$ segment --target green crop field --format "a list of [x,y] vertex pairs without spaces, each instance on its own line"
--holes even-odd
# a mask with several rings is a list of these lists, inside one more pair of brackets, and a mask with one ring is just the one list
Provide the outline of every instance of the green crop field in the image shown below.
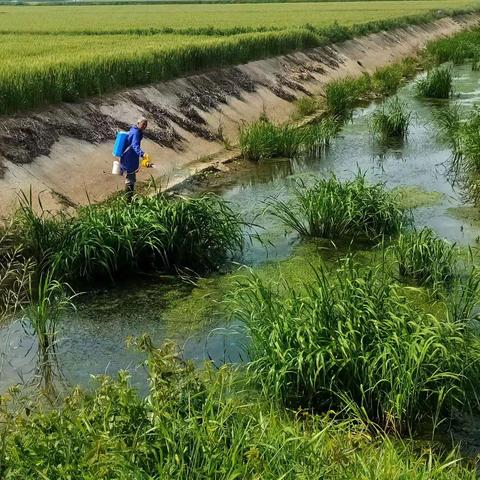
[[337,21],[342,24],[349,25],[424,13],[438,9],[464,8],[480,3],[470,0],[409,0],[405,1],[377,1],[343,2],[233,4],[151,5],[130,5],[60,6],[0,7],[0,31],[17,32],[45,32],[70,31],[105,32],[122,30],[129,31],[133,29],[164,28],[183,29],[209,27],[223,28],[244,27],[248,28],[269,27],[283,28],[301,26],[309,23],[315,26],[325,26]]
[[349,38],[356,35],[429,20],[441,10],[476,8],[480,3],[469,0],[409,0],[306,3],[208,4],[174,5],[4,6],[0,7],[0,114],[39,107],[46,104],[100,94],[120,88],[172,78],[201,69],[238,63]]

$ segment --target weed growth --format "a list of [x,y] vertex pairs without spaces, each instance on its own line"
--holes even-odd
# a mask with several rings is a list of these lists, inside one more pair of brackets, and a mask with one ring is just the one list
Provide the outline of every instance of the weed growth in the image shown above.
[[449,285],[453,279],[455,267],[455,246],[445,240],[440,238],[430,228],[423,228],[423,230],[400,234],[397,243],[392,247],[399,267],[399,272],[402,277],[410,279],[421,285],[430,286],[434,288]]
[[409,126],[411,122],[411,118],[412,114],[407,109],[406,105],[398,97],[394,97],[386,102],[383,106],[375,111],[372,115],[371,122],[371,130],[381,141],[386,142],[393,139],[405,139],[407,136]]
[[408,222],[408,217],[397,201],[396,195],[386,190],[383,184],[368,185],[364,175],[360,174],[352,180],[342,182],[334,176],[327,179],[316,180],[313,185],[308,186],[302,181],[297,181],[294,192],[294,198],[293,202],[276,201],[271,203],[271,212],[280,219],[288,226],[303,236],[332,238],[349,237],[361,238],[373,240],[383,235],[392,235],[398,233],[404,223]]
[[30,202],[24,202],[17,214],[14,226],[17,236],[23,240],[25,253],[34,257],[43,268],[55,268],[56,273],[62,277],[72,280],[106,277],[113,278],[122,272],[154,269],[166,272],[173,272],[178,268],[188,268],[199,272],[216,268],[243,246],[243,236],[241,230],[242,223],[238,215],[232,211],[228,204],[214,195],[204,195],[198,198],[170,198],[164,195],[152,197],[137,196],[134,202],[129,204],[121,197],[104,204],[81,207],[73,217],[53,216],[44,211],[37,213]]
[[452,408],[477,408],[475,390],[478,386],[478,371],[480,359],[480,343],[471,323],[457,322],[447,317],[438,318],[421,310],[412,302],[403,297],[399,288],[385,275],[383,266],[363,268],[348,258],[333,275],[320,268],[314,282],[300,288],[285,284],[270,285],[254,277],[237,292],[237,314],[248,326],[251,336],[251,353],[253,360],[249,370],[271,395],[281,398],[286,405],[321,410],[346,410],[397,432],[411,431],[423,420],[437,421],[450,416]]
[[295,157],[301,154],[319,154],[331,141],[338,133],[340,127],[336,120],[332,118],[323,119],[315,124],[298,127],[291,124],[275,124],[264,117],[241,128],[239,143],[244,158],[251,160],[261,160],[276,157]]
[[[140,342],[149,355],[150,392],[147,398],[140,397],[123,372],[116,381],[107,377],[97,377],[95,389],[89,393],[74,390],[60,409],[34,410],[27,418],[22,411],[19,415],[5,414],[2,424],[2,473],[6,480],[49,478],[115,478],[120,480],[152,478],[188,479],[255,478],[274,480],[284,477],[319,478],[326,475],[347,480],[372,477],[383,480],[392,479],[392,472],[399,472],[403,479],[465,480],[474,478],[474,470],[457,461],[455,452],[442,459],[430,450],[424,454],[417,453],[412,442],[397,440],[384,436],[374,439],[365,427],[352,421],[340,421],[303,412],[295,414],[278,407],[275,401],[245,390],[235,374],[225,366],[216,372],[208,368],[202,372],[179,360],[177,351],[169,344],[158,350],[152,349],[149,341],[143,338]],[[5,397],[2,407],[8,403]]]
[[453,89],[452,80],[452,70],[448,67],[438,67],[428,72],[426,76],[418,81],[416,85],[417,93],[421,96],[429,98],[442,99],[448,99],[452,94]]

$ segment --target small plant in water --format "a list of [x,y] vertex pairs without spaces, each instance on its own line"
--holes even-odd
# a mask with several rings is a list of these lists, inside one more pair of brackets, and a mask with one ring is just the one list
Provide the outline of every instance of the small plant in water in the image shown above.
[[426,76],[417,82],[416,87],[418,94],[423,97],[439,99],[446,99],[450,98],[453,89],[452,80],[452,70],[448,67],[439,67],[428,72]]
[[359,174],[355,179],[343,182],[333,175],[327,179],[316,180],[314,184],[308,187],[301,179],[296,183],[293,202],[273,201],[270,206],[272,213],[279,218],[288,226],[305,236],[330,238],[355,237],[373,240],[383,235],[390,235],[398,233],[403,225],[409,221],[406,211],[401,208],[395,194],[386,190],[383,184],[368,184],[363,174]]
[[375,136],[376,136],[382,141],[388,141],[394,139],[406,139],[412,115],[407,109],[406,104],[397,97],[393,97],[393,98],[385,102],[383,106],[375,111],[372,115],[370,127]]
[[41,275],[39,281],[30,285],[30,305],[24,309],[24,321],[30,325],[36,337],[38,352],[37,369],[39,380],[39,385],[43,386],[46,393],[50,395],[54,394],[54,380],[56,361],[56,346],[57,326],[63,313],[68,309],[73,308],[73,295],[68,295],[66,291],[71,290],[70,287],[55,280],[53,270]]
[[400,234],[397,243],[393,246],[393,250],[398,266],[401,277],[410,279],[420,285],[430,286],[434,288],[450,284],[454,277],[455,261],[455,245],[445,240],[440,238],[430,228],[425,228],[420,231],[416,231]]

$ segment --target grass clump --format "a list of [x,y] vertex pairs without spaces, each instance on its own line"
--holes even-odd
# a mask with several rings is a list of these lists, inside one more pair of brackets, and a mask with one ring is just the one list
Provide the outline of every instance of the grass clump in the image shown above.
[[371,131],[382,141],[388,141],[394,139],[405,139],[408,133],[408,129],[411,121],[412,114],[407,109],[406,105],[398,97],[394,97],[386,102],[381,108],[376,110],[372,115],[371,124]]
[[395,93],[402,84],[406,78],[412,77],[416,71],[417,61],[411,58],[407,58],[400,62],[393,65],[389,65],[384,67],[378,68],[372,76],[372,84],[375,92],[382,96],[391,95]]
[[452,72],[450,68],[446,67],[439,67],[428,72],[426,76],[417,82],[416,87],[418,95],[429,98],[440,99],[448,99],[452,94],[453,89],[452,80]]
[[454,276],[455,262],[455,245],[451,244],[447,241],[438,237],[430,228],[423,228],[423,230],[400,234],[397,243],[392,247],[399,267],[399,272],[402,277],[410,279],[420,285],[435,287],[450,284]]
[[49,215],[46,211],[35,212],[30,202],[25,202],[17,213],[14,225],[17,236],[23,240],[25,254],[33,256],[44,269],[54,267],[57,274],[70,280],[87,279],[102,277],[113,278],[122,272],[148,270],[153,269],[166,272],[173,272],[180,267],[200,271],[215,269],[243,245],[242,221],[221,198],[211,195],[204,195],[198,198],[170,198],[164,195],[151,197],[138,196],[130,205],[121,197],[107,203],[82,207],[71,217]]
[[30,259],[24,257],[21,246],[16,245],[15,239],[11,237],[8,230],[0,233],[0,322],[9,314],[13,313],[20,306],[28,300],[28,289],[30,278],[34,270],[34,262]]
[[293,202],[285,202],[279,201],[271,203],[271,211],[289,227],[295,230],[302,236],[331,238],[350,237],[373,240],[383,235],[392,235],[398,233],[404,223],[408,221],[405,210],[400,207],[396,195],[386,190],[383,184],[368,185],[364,175],[359,174],[353,180],[341,181],[333,175],[329,178],[317,180],[310,186],[299,180],[295,187]]
[[283,478],[320,478],[324,477],[348,479],[371,478],[391,480],[393,470],[403,479],[433,478],[437,480],[454,480],[474,478],[474,470],[457,461],[458,457],[452,454],[442,459],[433,453],[418,453],[413,442],[391,439],[385,436],[373,438],[366,428],[352,421],[340,421],[303,412],[295,415],[278,406],[274,399],[268,399],[241,386],[238,375],[229,368],[196,370],[191,364],[179,360],[177,351],[171,344],[158,349],[153,348],[148,338],[142,338],[136,343],[148,352],[149,394],[145,399],[131,385],[125,372],[115,380],[106,376],[97,378],[95,388],[89,392],[73,391],[58,409],[34,407],[27,417],[21,408],[19,413],[6,413],[2,422],[2,446],[0,458],[4,480],[35,480],[39,478],[118,479],[192,479],[261,478],[267,480]]
[[320,152],[324,148],[329,145],[330,141],[337,135],[340,127],[336,120],[331,118],[322,119],[321,121],[311,125],[300,127],[290,124],[276,124],[265,118],[260,118],[259,120],[242,128],[240,132],[240,148],[245,159],[252,160],[260,160],[277,157],[294,157],[300,154],[315,154]]
[[325,91],[325,103],[328,111],[333,115],[343,119],[350,117],[353,109],[370,91],[371,87],[371,78],[368,74],[358,78],[347,78],[333,81],[327,84]]
[[445,317],[438,318],[421,310],[402,295],[399,287],[384,275],[382,266],[364,268],[348,259],[331,275],[324,269],[318,270],[316,280],[299,288],[288,284],[270,285],[254,278],[238,292],[237,313],[247,325],[251,336],[252,363],[249,368],[270,394],[281,398],[286,405],[321,410],[345,410],[367,418],[385,428],[400,432],[411,431],[423,420],[439,420],[449,417],[453,408],[478,408],[475,391],[478,385],[478,369],[480,365],[480,343],[472,325]]
[[306,96],[301,98],[296,101],[297,115],[300,117],[305,117],[310,116],[316,113],[321,107],[321,105],[317,97],[310,96]]
[[459,104],[455,104],[451,105],[447,105],[433,111],[433,119],[439,135],[440,140],[448,146],[457,157],[460,153],[459,134],[462,121],[461,118],[461,110]]

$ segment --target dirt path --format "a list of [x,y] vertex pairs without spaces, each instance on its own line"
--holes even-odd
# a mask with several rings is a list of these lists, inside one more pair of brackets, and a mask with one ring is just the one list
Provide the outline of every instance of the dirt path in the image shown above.
[[146,181],[152,173],[163,187],[169,187],[184,180],[197,171],[231,157],[231,153],[225,151],[226,144],[236,144],[240,124],[256,119],[263,112],[277,121],[287,120],[294,111],[294,100],[304,95],[321,94],[325,84],[333,79],[349,75],[359,75],[413,54],[430,40],[453,34],[463,29],[480,24],[480,14],[458,18],[446,18],[421,26],[415,26],[371,35],[342,43],[253,62],[247,64],[122,92],[72,105],[61,105],[38,112],[0,119],[0,213],[4,216],[14,208],[18,192],[32,188],[35,197],[41,192],[42,204],[50,210],[103,199],[122,187],[122,178],[111,175],[111,150],[116,130],[126,128],[140,116],[146,115],[151,121],[144,147],[156,164],[156,168],[143,170],[138,177]]

